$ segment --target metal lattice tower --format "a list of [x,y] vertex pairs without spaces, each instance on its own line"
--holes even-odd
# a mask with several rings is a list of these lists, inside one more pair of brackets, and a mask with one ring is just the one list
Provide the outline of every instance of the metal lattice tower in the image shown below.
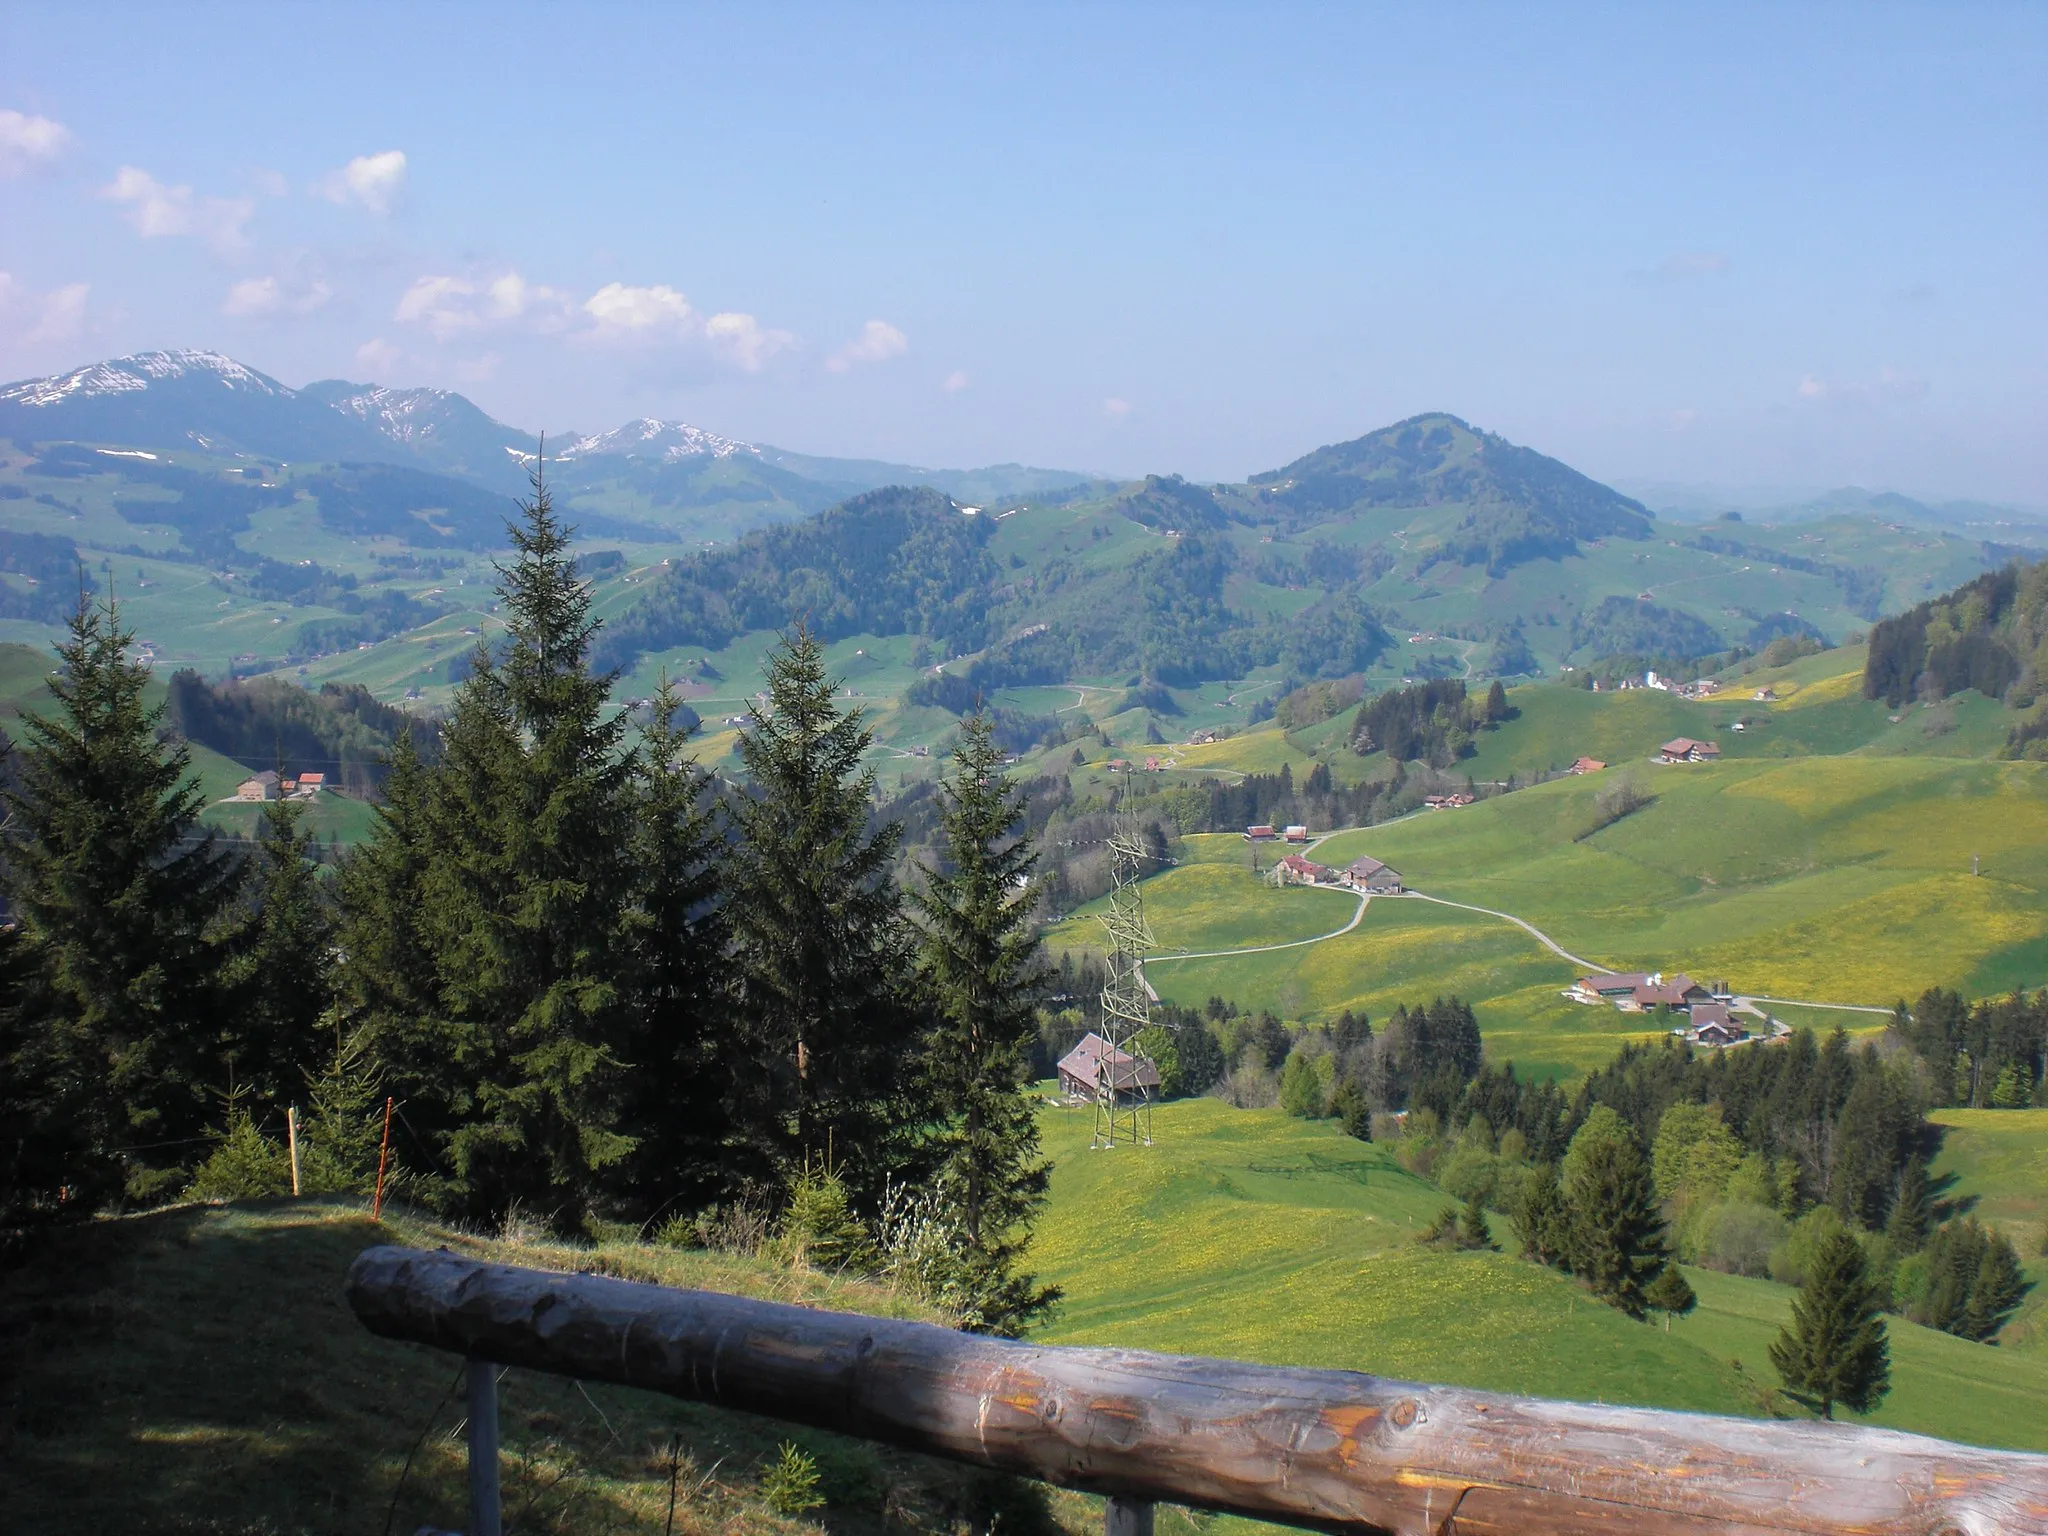
[[1144,915],[1139,877],[1147,855],[1136,827],[1119,827],[1109,838],[1113,879],[1107,911],[1100,916],[1108,940],[1107,978],[1101,994],[1101,1035],[1107,1049],[1097,1068],[1095,1130],[1092,1148],[1113,1148],[1120,1138],[1130,1144],[1151,1144],[1151,1093],[1130,1068],[1117,1068],[1137,1034],[1150,1025],[1150,993],[1142,973],[1142,959],[1154,946],[1153,936]]

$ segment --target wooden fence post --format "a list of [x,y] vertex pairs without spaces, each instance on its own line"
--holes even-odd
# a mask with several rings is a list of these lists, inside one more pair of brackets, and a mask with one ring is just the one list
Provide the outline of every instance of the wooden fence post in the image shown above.
[[1154,1536],[1154,1503],[1148,1500],[1111,1496],[1106,1500],[1105,1517],[1105,1536]]
[[495,1364],[471,1357],[467,1366],[468,1410],[467,1431],[470,1510],[469,1536],[502,1536],[499,1478],[499,1445]]
[[287,1108],[287,1124],[292,1194],[295,1199],[301,1195],[300,1167],[295,1106]]

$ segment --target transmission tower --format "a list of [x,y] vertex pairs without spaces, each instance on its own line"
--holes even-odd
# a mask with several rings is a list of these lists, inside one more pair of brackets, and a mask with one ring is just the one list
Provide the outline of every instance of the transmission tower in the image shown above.
[[1110,835],[1113,883],[1106,912],[1100,916],[1108,940],[1107,978],[1101,994],[1101,1035],[1106,1048],[1097,1065],[1095,1132],[1091,1148],[1112,1149],[1120,1138],[1128,1144],[1151,1144],[1151,1095],[1149,1085],[1141,1081],[1128,1049],[1138,1033],[1149,1026],[1149,992],[1142,973],[1142,959],[1153,946],[1153,936],[1144,916],[1140,877],[1147,855],[1135,826],[1124,825]]

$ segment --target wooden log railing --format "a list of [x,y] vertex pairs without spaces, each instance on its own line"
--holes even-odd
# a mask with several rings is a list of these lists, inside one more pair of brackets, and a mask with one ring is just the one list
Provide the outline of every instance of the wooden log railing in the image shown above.
[[1317,1529],[1389,1536],[1708,1536],[1979,1536],[2048,1534],[2048,1456],[1993,1451],[1856,1425],[1752,1420],[1526,1399],[1337,1371],[1293,1369],[1102,1348],[1051,1347],[988,1339],[928,1325],[613,1280],[483,1263],[448,1252],[373,1247],[349,1270],[348,1300],[369,1330],[495,1363],[636,1387],[894,1445],[1111,1497],[1110,1525],[1121,1534],[1149,1530],[1152,1500]]

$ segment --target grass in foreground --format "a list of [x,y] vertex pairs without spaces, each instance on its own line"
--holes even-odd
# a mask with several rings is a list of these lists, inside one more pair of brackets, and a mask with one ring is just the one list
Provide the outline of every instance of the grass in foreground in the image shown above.
[[[186,1207],[99,1223],[53,1242],[32,1264],[0,1281],[0,1333],[10,1338],[0,1390],[0,1522],[14,1536],[118,1529],[133,1536],[272,1536],[462,1528],[467,1524],[459,1360],[439,1351],[377,1339],[361,1328],[342,1299],[342,1277],[357,1251],[380,1241],[451,1247],[501,1261],[564,1269],[599,1268],[631,1278],[888,1315],[922,1312],[892,1290],[743,1259],[620,1243],[586,1249],[477,1239],[408,1217],[373,1224],[358,1206],[311,1200]],[[773,1515],[758,1497],[758,1472],[789,1439],[817,1458],[834,1532],[949,1533],[987,1518],[1016,1488],[974,1472],[832,1436],[634,1391],[510,1370],[500,1386],[507,1525],[525,1532],[662,1532],[673,1467],[679,1492],[675,1530],[737,1536],[812,1528]],[[1054,1508],[1075,1529],[1100,1524],[1087,1500],[1064,1496]]]

